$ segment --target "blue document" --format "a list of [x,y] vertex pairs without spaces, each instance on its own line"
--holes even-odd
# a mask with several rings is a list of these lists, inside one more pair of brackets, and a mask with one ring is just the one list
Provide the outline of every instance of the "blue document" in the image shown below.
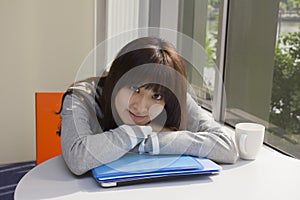
[[93,177],[99,182],[102,187],[110,187],[120,185],[131,182],[137,182],[142,180],[158,178],[179,176],[197,174],[216,174],[220,172],[222,168],[211,160],[204,158],[199,158],[191,156],[183,155],[180,156],[176,155],[158,155],[138,154],[134,154],[130,153],[117,160],[107,164],[92,169]]

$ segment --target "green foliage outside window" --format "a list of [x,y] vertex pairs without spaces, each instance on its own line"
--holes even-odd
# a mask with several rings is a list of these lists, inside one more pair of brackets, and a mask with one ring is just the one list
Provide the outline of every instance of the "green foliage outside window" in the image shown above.
[[270,123],[277,125],[281,129],[272,132],[284,138],[290,142],[296,144],[300,144],[299,137],[295,137],[296,135],[300,136],[300,32],[296,32],[294,33],[289,33],[285,35],[280,38],[276,48],[275,55],[275,62],[274,66],[272,96],[271,102],[270,119]]

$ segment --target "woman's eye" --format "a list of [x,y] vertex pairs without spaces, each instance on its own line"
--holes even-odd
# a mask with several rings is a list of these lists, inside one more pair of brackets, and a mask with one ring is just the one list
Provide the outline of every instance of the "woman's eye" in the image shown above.
[[162,100],[162,95],[158,94],[154,94],[152,97],[153,99],[158,100]]
[[140,89],[138,87],[134,86],[130,86],[130,89],[135,92],[138,93],[140,92]]

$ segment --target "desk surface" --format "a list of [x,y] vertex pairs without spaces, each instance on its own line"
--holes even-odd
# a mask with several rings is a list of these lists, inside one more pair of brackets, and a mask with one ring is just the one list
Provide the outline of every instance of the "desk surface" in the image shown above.
[[161,199],[161,197],[172,199],[183,199],[188,197],[190,199],[244,199],[270,199],[274,200],[279,199],[300,200],[299,184],[300,180],[300,161],[283,155],[263,146],[257,159],[253,161],[238,160],[237,164],[231,165],[223,165],[223,170],[219,175],[188,177],[172,180],[117,187],[105,189],[100,187],[98,184],[89,174],[79,177],[74,176],[67,168],[61,156],[55,157],[35,167],[23,177],[16,188],[15,195],[15,200],[26,199],[30,200],[39,199],[106,199],[104,200],[119,199],[129,200],[138,199]]

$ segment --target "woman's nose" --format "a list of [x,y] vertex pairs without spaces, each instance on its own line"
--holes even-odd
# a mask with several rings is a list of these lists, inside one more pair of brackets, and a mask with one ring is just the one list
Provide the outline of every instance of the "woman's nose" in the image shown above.
[[145,96],[145,95],[140,94],[136,94],[132,96],[130,100],[130,104],[132,108],[133,108],[135,112],[137,112],[138,113],[134,113],[137,114],[144,115],[148,113],[149,106],[150,106],[148,101],[146,97]]

